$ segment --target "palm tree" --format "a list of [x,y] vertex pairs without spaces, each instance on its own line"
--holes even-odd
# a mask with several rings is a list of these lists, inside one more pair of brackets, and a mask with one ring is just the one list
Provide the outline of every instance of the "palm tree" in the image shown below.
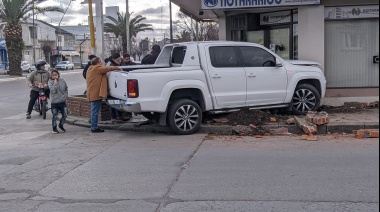
[[[104,27],[104,31],[110,33],[114,33],[116,37],[117,37],[121,36],[122,38],[123,52],[128,52],[128,46],[126,37],[126,14],[121,13],[117,13],[117,19],[114,18],[110,16],[106,17],[114,23],[105,23]],[[134,35],[136,37],[139,32],[149,31],[153,31],[152,25],[151,24],[147,24],[141,23],[147,19],[141,15],[137,15],[137,16],[131,19],[130,22],[129,26],[130,32],[130,37],[131,39]]]
[[34,14],[38,14],[46,12],[54,11],[59,12],[64,12],[62,8],[56,7],[42,7],[38,5],[48,0],[0,0],[0,20],[5,23],[5,29],[4,29],[6,44],[8,50],[9,66],[9,75],[22,75],[21,65],[22,55],[22,49],[24,48],[24,44],[22,36],[22,29],[21,22],[24,21],[33,16],[33,8],[34,10]]

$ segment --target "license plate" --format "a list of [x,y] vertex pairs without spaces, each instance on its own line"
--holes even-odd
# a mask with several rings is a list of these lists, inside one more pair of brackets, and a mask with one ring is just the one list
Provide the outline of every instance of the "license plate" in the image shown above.
[[109,100],[108,102],[111,104],[115,104],[116,105],[120,104],[120,100]]

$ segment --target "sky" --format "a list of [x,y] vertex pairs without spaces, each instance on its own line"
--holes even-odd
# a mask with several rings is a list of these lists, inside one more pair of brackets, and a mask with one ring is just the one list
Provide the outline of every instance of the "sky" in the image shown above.
[[[155,31],[151,32],[140,33],[138,36],[143,38],[148,37],[153,38],[151,37],[163,38],[165,31],[168,35],[169,23],[169,0],[129,0],[129,11],[135,13],[131,15],[142,15],[148,19],[144,23],[152,24]],[[68,7],[70,0],[48,0],[39,6],[59,6],[64,9],[69,8],[63,18],[61,24],[63,26],[74,26],[79,24],[86,25],[88,24],[88,4],[80,4],[85,0],[73,0],[68,8]],[[63,15],[62,13],[49,13],[37,15],[37,19],[43,20],[54,25],[58,25]],[[103,0],[103,7],[115,6],[119,6],[119,11],[124,13],[126,10],[126,5],[125,0]],[[175,18],[176,14],[179,10],[177,6],[173,4],[173,18]],[[93,7],[94,14],[95,16],[95,7]],[[93,0],[94,3],[96,0]]]

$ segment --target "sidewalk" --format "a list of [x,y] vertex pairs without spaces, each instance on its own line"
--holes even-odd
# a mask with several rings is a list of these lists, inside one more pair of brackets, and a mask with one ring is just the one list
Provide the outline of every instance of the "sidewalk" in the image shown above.
[[[330,123],[326,125],[323,125],[318,128],[318,134],[343,133],[352,134],[353,130],[368,129],[379,129],[379,108],[375,109],[359,110],[354,113],[330,113]],[[170,133],[170,128],[151,124],[143,124],[146,119],[141,116],[137,116],[125,123],[105,122],[98,123],[102,129],[125,131],[157,133]],[[226,135],[232,135],[234,126],[228,125],[216,125],[208,124],[201,127],[199,133]],[[304,134],[298,126],[294,125],[289,125],[279,121],[280,122],[261,125],[262,128],[269,131],[274,129],[287,128],[289,133],[298,134]],[[67,123],[78,126],[89,128],[91,127],[87,119],[69,116],[67,120]]]

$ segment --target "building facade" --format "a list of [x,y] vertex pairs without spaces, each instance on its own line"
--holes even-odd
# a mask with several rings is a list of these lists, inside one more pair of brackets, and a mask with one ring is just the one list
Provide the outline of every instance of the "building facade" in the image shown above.
[[181,7],[181,11],[199,21],[212,19],[220,23],[220,40],[227,40],[260,43],[285,59],[294,60],[309,60],[319,62],[324,69],[328,84],[327,96],[379,96],[379,0],[310,0],[306,1],[292,0],[195,0],[190,2],[186,0],[173,0],[174,3]]

